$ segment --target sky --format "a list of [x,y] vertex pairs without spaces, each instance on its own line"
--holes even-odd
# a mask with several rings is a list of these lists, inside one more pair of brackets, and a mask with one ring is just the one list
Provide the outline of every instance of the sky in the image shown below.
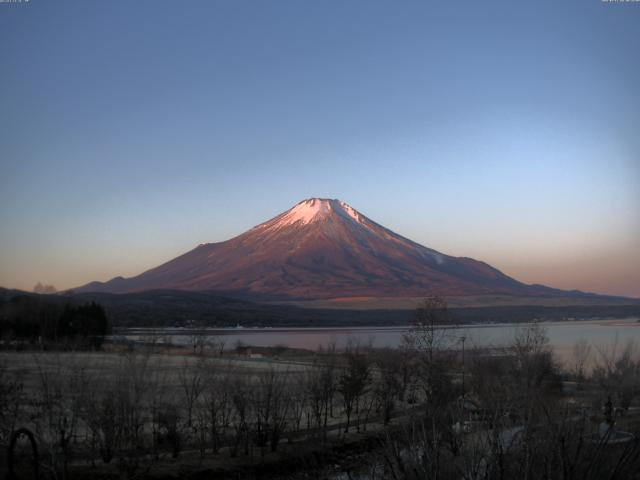
[[377,222],[413,240],[447,254],[481,259],[524,282],[640,298],[640,2],[567,1],[304,1],[72,1],[31,0],[0,5],[0,286],[31,290],[38,281],[64,289],[120,275],[132,276],[201,244],[229,239],[310,197],[340,198]]

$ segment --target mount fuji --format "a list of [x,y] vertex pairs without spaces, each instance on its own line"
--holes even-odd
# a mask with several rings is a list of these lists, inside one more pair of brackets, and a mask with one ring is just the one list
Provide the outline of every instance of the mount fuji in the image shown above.
[[74,290],[80,292],[128,293],[156,289],[171,289],[195,291],[219,291],[264,297],[308,300],[353,297],[412,297],[432,295],[455,296],[497,294],[526,296],[579,294],[536,285],[526,285],[504,274],[486,263],[469,258],[449,256],[411,241],[374,222],[344,202],[336,199],[311,198],[302,201],[290,209],[234,238],[223,242],[202,244],[187,253],[131,278],[118,277],[106,282],[93,282]]

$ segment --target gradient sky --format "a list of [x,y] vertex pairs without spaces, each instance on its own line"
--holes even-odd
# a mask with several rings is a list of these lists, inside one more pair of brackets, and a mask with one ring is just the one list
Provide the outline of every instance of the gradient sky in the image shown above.
[[182,253],[200,243],[226,240],[312,196],[340,198],[374,220],[407,237],[448,254],[478,258],[525,282],[640,297],[640,3],[607,3],[600,0],[407,2],[343,1],[69,1],[34,0],[0,6],[0,285],[30,289],[39,281],[66,288],[119,275],[131,276]]

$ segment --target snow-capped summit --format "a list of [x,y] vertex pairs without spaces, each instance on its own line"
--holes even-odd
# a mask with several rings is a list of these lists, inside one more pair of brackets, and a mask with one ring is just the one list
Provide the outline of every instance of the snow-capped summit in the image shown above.
[[302,201],[273,220],[277,220],[274,226],[284,226],[298,223],[302,225],[305,225],[314,221],[319,221],[326,216],[331,214],[332,210],[340,203],[336,200],[316,198],[311,198]]
[[436,294],[446,295],[507,294],[535,294],[535,288],[520,283],[485,263],[468,258],[448,256],[407,239],[376,223],[343,201],[335,199],[310,198],[300,202],[288,210],[236,237],[223,242],[202,244],[181,256],[132,278],[113,280],[105,283],[93,282],[77,290],[84,291],[128,292],[164,288],[202,291],[211,290],[311,299],[355,296],[364,297],[422,296]]
[[345,202],[336,199],[310,198],[300,202],[290,209],[284,212],[273,219],[257,226],[256,228],[277,228],[292,225],[306,225],[311,223],[324,221],[332,215],[338,215],[362,224],[362,215]]

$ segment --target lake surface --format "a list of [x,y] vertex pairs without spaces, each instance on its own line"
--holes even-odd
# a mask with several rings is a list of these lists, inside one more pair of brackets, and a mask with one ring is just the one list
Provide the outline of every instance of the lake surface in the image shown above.
[[[212,342],[223,340],[228,350],[239,344],[259,346],[283,346],[313,350],[335,343],[337,348],[344,348],[349,341],[356,341],[376,347],[396,347],[402,344],[403,338],[411,327],[391,327],[297,328],[253,328],[207,329],[192,331],[181,329],[131,329],[125,336],[130,340],[147,341],[152,337],[156,337],[163,341],[178,344],[190,344],[194,334],[203,335]],[[561,358],[568,355],[576,341],[583,339],[597,349],[611,349],[616,343],[620,349],[630,341],[640,344],[640,324],[637,317],[625,319],[552,322],[542,322],[538,324],[545,328],[550,343]],[[448,341],[453,348],[461,348],[461,338],[465,337],[465,348],[480,347],[499,347],[509,345],[514,339],[519,329],[523,328],[528,324],[475,324],[446,329]]]

